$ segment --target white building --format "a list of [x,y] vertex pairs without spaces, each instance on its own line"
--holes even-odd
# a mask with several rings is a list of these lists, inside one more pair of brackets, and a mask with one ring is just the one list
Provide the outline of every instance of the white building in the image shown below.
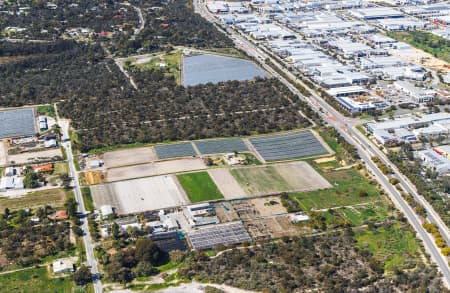
[[417,152],[417,156],[422,160],[422,164],[427,168],[429,168],[441,174],[449,173],[450,171],[450,160],[440,155],[434,151],[432,150],[427,150],[423,151]]
[[406,94],[411,97],[413,103],[425,103],[433,101],[435,94],[433,91],[429,91],[421,88],[416,87],[416,86],[409,82],[403,81],[396,81],[394,84],[395,87]]
[[65,273],[69,273],[74,272],[74,264],[72,260],[68,258],[64,259],[61,259],[54,261],[52,265],[53,267],[53,272],[56,274]]

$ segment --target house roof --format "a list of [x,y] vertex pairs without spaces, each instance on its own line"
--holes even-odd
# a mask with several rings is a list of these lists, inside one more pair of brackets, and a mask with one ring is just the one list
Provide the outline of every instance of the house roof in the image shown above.
[[48,172],[53,171],[53,165],[51,164],[47,164],[45,165],[37,165],[33,166],[34,171],[37,172]]

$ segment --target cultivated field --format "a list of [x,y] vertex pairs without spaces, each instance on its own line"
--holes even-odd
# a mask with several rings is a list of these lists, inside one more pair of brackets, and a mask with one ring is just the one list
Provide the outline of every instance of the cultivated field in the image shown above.
[[207,169],[201,158],[187,158],[185,159],[165,161],[144,164],[124,167],[114,168],[108,170],[107,175],[106,181],[111,182],[144,177],[160,175],[181,172],[194,171],[198,170]]
[[103,155],[103,159],[105,163],[105,168],[113,168],[122,166],[126,166],[140,164],[149,163],[156,160],[156,155],[151,147],[144,147],[142,148],[135,148],[108,152]]
[[218,199],[222,199],[223,196],[218,189],[216,185],[207,172],[197,172],[195,173],[189,173],[177,175],[177,177],[181,185],[186,192],[189,198],[192,203],[205,201]]
[[4,211],[5,208],[9,208],[11,210],[16,210],[28,208],[32,209],[48,205],[54,207],[62,207],[64,204],[67,195],[66,194],[63,189],[57,188],[53,189],[49,189],[27,193],[26,195],[16,197],[6,198],[0,198],[0,210]]
[[304,191],[328,188],[332,186],[306,162],[294,162],[292,163],[280,164],[264,166],[237,168],[232,169],[231,173],[239,183],[246,193],[253,196],[264,195],[286,192]]
[[299,132],[294,132],[283,134],[279,134],[249,139],[249,140],[259,154],[267,161],[287,160],[314,156],[328,154],[329,152],[322,142],[318,139],[312,131],[301,131]]
[[192,145],[190,142],[183,142],[183,143],[160,145],[154,146],[155,151],[159,159],[163,159],[172,158],[182,157],[193,156],[197,154]]
[[214,169],[208,170],[208,172],[220,191],[226,199],[232,199],[245,197],[247,196],[245,192],[235,179],[230,173],[228,169],[224,168],[218,168]]
[[27,136],[34,135],[36,132],[35,120],[34,111],[31,107],[26,109],[21,109],[0,111],[0,138],[6,138],[16,136]]
[[63,157],[62,153],[59,147],[55,149],[52,149],[43,151],[33,152],[27,152],[15,155],[9,155],[8,157],[8,161],[10,162],[14,162],[14,164],[25,164],[41,162],[48,161],[55,157]]
[[248,152],[249,150],[243,140],[239,138],[232,138],[230,139],[226,139],[206,140],[196,141],[195,144],[197,148],[201,154],[211,154],[228,153],[236,151],[241,152]]
[[188,201],[182,190],[177,186],[176,178],[172,175],[159,176],[111,183],[99,185],[91,186],[92,196],[94,202],[94,206],[98,209],[103,205],[109,205],[113,206],[118,214],[130,214],[139,213],[147,211],[156,210],[187,204]]

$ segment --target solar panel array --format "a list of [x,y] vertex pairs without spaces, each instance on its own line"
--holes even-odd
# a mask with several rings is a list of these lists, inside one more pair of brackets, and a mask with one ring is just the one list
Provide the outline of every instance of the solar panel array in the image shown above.
[[324,146],[320,142],[313,134],[311,131],[304,131],[300,132],[279,135],[275,135],[267,137],[249,139],[250,141],[262,157],[267,161],[290,159],[313,156],[328,153]]
[[20,109],[16,110],[0,111],[0,139],[5,138],[19,136],[30,136],[36,133],[33,109],[29,108],[30,109]]
[[158,157],[159,158],[161,159],[172,158],[189,156],[193,156],[197,154],[196,153],[190,142],[189,142],[184,143],[172,144],[167,145],[155,146],[154,148]]
[[249,151],[246,145],[242,139],[238,138],[232,138],[230,139],[212,140],[208,140],[196,141],[195,144],[202,155],[203,154],[210,154],[227,153],[235,151],[242,152]]
[[241,222],[235,222],[231,223],[215,225],[211,227],[201,229],[189,232],[187,235],[192,245],[193,249],[201,250],[214,248],[218,244],[228,245],[241,243],[245,241],[252,241],[251,237],[245,229]]

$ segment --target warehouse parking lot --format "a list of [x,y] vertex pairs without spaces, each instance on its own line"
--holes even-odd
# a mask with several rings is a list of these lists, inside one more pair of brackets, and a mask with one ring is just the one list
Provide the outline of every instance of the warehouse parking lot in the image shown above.
[[91,186],[92,196],[95,208],[98,209],[104,205],[111,205],[119,215],[132,214],[178,206],[187,204],[188,202],[183,190],[179,188],[176,179],[173,175],[160,176],[103,184]]

